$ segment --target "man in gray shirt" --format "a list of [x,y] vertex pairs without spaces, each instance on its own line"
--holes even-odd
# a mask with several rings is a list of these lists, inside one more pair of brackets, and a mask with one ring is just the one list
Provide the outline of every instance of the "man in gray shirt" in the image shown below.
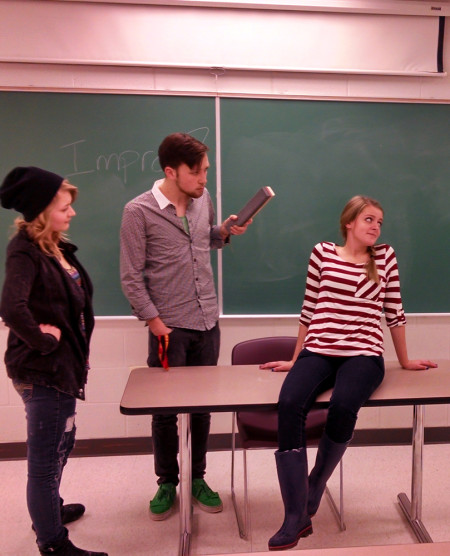
[[[158,150],[159,161],[165,177],[155,182],[153,188],[128,203],[124,210],[121,229],[121,249],[120,260],[122,288],[137,318],[147,322],[149,329],[149,354],[147,362],[149,366],[178,366],[217,365],[220,345],[219,313],[210,258],[210,248],[222,248],[232,234],[238,235],[244,233],[248,225],[226,227],[237,216],[231,215],[222,225],[214,225],[214,208],[206,187],[209,164],[206,145],[186,134],[174,133],[164,139]],[[150,516],[156,520],[163,520],[172,513],[179,479],[177,420],[177,415],[153,415],[152,432],[155,467],[159,488],[150,505]],[[207,441],[210,427],[210,413],[192,414],[192,497],[202,510],[213,513],[222,511],[222,502],[218,493],[212,491],[205,481]]]

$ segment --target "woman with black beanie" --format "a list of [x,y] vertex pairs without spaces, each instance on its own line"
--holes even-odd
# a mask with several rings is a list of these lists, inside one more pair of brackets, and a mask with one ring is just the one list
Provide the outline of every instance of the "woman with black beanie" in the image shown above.
[[8,244],[5,276],[0,305],[0,316],[10,329],[5,356],[7,372],[24,403],[27,421],[27,456],[28,466],[27,503],[40,554],[59,556],[108,556],[103,552],[93,552],[76,548],[69,539],[65,524],[80,518],[86,510],[82,504],[64,504],[59,492],[63,469],[75,442],[76,399],[84,399],[88,367],[89,344],[94,324],[92,304],[92,285],[88,274],[75,256],[76,247],[67,241],[65,234],[75,213],[71,206],[77,195],[77,188],[57,174],[35,167],[16,167],[6,176],[0,188],[0,201],[4,208],[16,210],[24,215],[14,220],[17,232]]

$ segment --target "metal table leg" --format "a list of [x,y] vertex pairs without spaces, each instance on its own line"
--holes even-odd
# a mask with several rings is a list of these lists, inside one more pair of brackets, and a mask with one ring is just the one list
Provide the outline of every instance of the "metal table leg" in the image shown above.
[[180,533],[179,556],[189,556],[190,550],[192,516],[191,483],[191,414],[180,414],[178,418],[179,420],[179,435],[180,467]]
[[433,542],[422,521],[422,484],[423,462],[424,428],[424,405],[414,406],[413,423],[412,462],[411,501],[410,501],[405,493],[398,494],[398,498],[400,506],[404,513],[419,542],[424,543],[431,543]]

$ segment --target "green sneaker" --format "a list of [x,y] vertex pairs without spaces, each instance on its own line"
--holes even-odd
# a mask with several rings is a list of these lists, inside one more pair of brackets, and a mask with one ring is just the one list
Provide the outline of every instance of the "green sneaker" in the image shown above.
[[217,492],[213,492],[203,479],[192,479],[192,493],[193,501],[203,510],[210,513],[214,513],[221,512],[223,508],[223,505],[219,495]]
[[150,502],[150,517],[154,520],[163,520],[170,516],[173,511],[176,494],[176,486],[172,483],[162,483],[159,487],[155,497]]

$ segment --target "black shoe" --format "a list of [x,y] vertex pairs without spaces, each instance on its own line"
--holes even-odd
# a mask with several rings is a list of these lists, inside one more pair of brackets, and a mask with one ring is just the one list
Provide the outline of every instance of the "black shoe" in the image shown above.
[[40,549],[40,555],[65,556],[108,556],[108,554],[103,552],[97,552],[89,551],[78,548],[67,538],[57,545],[48,547],[45,549]]
[[[85,512],[85,506],[81,504],[74,503],[74,504],[61,505],[61,517],[62,525],[78,520]],[[34,525],[32,524],[33,531],[35,531]]]
[[61,516],[62,524],[64,525],[71,522],[78,520],[85,512],[85,506],[81,504],[75,503],[73,504],[69,504],[61,506]]

